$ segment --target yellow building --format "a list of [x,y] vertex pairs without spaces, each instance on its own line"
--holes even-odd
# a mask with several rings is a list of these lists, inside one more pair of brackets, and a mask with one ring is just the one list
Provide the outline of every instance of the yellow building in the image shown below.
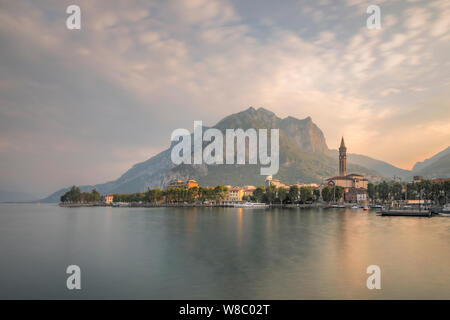
[[231,187],[233,188],[229,188],[229,191],[227,196],[224,200],[224,203],[232,203],[241,202],[244,195],[244,188],[238,187]]
[[254,191],[256,190],[256,187],[255,186],[247,185],[249,186],[244,186],[243,189],[244,196],[252,196]]
[[110,195],[105,195],[104,198],[106,203],[112,203],[113,201],[113,199],[114,195],[112,194],[108,194]]
[[187,189],[191,189],[192,188],[197,187],[199,186],[196,180],[192,178],[190,179],[188,179],[187,183],[186,181],[186,185]]
[[186,182],[180,179],[177,179],[172,181],[167,185],[166,189],[173,188],[184,188],[188,189],[192,188],[197,187],[199,186],[196,180],[192,178],[191,178],[186,181]]

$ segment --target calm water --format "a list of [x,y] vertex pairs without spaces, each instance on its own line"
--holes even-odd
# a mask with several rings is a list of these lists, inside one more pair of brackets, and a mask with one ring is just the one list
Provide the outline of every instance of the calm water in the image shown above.
[[[0,212],[0,298],[125,298],[168,299],[384,299],[450,299],[450,218],[377,217],[375,212],[366,213],[361,210],[342,209],[304,210],[194,208],[61,208],[56,205],[23,205],[1,204]],[[66,289],[66,267],[72,264],[80,265],[82,275],[82,291],[70,291]],[[366,285],[366,267],[373,264],[381,267],[381,290],[367,290]]]

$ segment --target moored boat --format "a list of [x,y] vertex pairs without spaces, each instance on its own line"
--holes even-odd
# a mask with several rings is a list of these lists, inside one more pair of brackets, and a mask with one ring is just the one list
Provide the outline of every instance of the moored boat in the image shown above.
[[450,214],[450,204],[447,204],[442,208],[441,213],[448,214]]
[[264,203],[258,203],[246,202],[244,203],[240,203],[234,204],[234,207],[237,208],[263,208],[268,207],[268,205]]
[[429,210],[415,209],[385,209],[380,211],[382,216],[402,216],[427,217],[431,217],[432,215],[431,211]]

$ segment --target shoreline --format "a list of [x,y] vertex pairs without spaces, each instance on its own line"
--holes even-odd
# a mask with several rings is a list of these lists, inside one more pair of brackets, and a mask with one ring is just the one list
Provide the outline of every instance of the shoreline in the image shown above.
[[[179,207],[186,207],[190,208],[194,207],[215,208],[243,208],[241,207],[237,207],[233,204],[210,204],[188,203],[166,203],[162,204],[140,203],[118,203],[114,204],[100,203],[76,203],[78,204],[70,203],[72,204],[59,203],[58,205],[61,207],[73,208],[82,207],[95,207],[132,208],[138,208]],[[322,203],[316,203],[314,204],[268,204],[266,208],[281,208],[285,209],[296,208],[327,208],[331,205]],[[345,204],[344,206],[349,208],[355,204]],[[259,209],[265,209],[264,208],[257,208]]]

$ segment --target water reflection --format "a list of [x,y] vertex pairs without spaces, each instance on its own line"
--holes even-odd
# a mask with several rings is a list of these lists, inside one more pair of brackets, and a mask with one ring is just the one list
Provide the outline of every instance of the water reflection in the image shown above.
[[[78,263],[86,273],[86,285],[79,298],[221,299],[370,299],[374,298],[403,299],[431,298],[450,299],[450,219],[428,218],[379,217],[373,212],[366,213],[361,210],[329,209],[330,210],[212,208],[78,208],[73,210],[56,206],[0,205],[0,253],[2,257],[0,265],[0,298],[61,298],[70,297],[64,286],[65,266]],[[365,286],[367,265],[378,264],[382,271],[382,290],[368,290]],[[40,270],[40,276],[36,278],[35,270]]]
[[237,238],[238,246],[241,247],[242,239],[243,220],[243,209],[241,208],[237,208],[237,213],[236,211],[237,217]]

